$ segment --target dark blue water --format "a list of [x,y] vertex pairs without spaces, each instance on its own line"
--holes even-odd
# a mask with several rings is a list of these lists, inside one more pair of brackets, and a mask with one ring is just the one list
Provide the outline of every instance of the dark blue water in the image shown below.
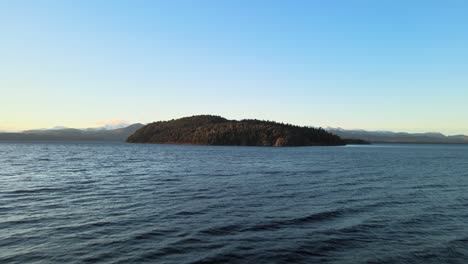
[[318,263],[466,263],[468,259],[468,147],[445,145],[378,145],[372,146],[280,148],[186,146],[79,143],[0,143],[0,263]]

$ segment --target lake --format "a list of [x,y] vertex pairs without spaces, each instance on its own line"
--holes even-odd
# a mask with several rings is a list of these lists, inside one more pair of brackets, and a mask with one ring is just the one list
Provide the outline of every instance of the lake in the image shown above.
[[468,256],[468,145],[381,145],[334,147],[298,147],[292,148],[150,145],[114,143],[33,142],[27,143],[1,142],[0,150],[0,263],[292,263],[466,263]]

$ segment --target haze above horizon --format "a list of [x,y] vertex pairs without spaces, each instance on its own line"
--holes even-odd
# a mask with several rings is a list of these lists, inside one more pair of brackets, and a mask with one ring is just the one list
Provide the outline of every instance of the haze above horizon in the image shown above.
[[416,132],[441,132],[445,134],[468,134],[468,123],[464,122],[468,109],[468,54],[467,1],[292,1],[68,1],[18,1],[0,1],[0,130],[20,130],[58,126],[75,127],[91,127],[111,125],[121,122],[144,123],[200,114],[215,114],[231,119],[254,118],[286,122],[299,125]]

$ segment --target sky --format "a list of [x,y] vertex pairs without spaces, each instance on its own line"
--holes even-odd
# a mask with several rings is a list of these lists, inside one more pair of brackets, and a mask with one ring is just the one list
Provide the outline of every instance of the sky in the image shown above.
[[119,123],[150,122],[200,114],[213,114],[232,119],[253,118],[280,121],[299,125],[417,132],[438,131],[448,134],[468,134],[468,15],[468,1],[338,0],[307,1],[245,0],[227,1],[211,0],[130,1],[108,0],[50,0],[12,1],[0,0],[0,130],[18,130],[60,126],[84,128]]

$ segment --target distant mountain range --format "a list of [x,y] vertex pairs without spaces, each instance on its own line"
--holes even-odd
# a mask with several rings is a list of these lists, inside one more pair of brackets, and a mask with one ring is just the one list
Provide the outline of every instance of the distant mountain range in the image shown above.
[[415,143],[448,144],[468,144],[468,136],[464,135],[447,136],[441,133],[408,133],[402,132],[380,131],[352,130],[348,130],[339,128],[327,128],[328,131],[341,137],[341,138],[352,139],[359,139],[368,141],[372,143]]
[[[55,127],[50,129],[44,129],[28,130],[20,132],[0,132],[0,140],[16,140],[21,141],[34,140],[39,140],[58,141],[62,140],[77,141],[107,141],[124,142],[139,129],[145,125],[137,123],[128,126],[114,129],[110,129],[107,127],[78,129],[74,128]],[[468,144],[468,136],[462,135],[447,136],[441,133],[410,133],[402,132],[380,131],[350,130],[339,128],[327,128],[326,130],[344,139],[348,143],[354,143],[361,144],[366,142],[354,141],[355,140],[362,140],[373,143],[409,143],[454,144]]]
[[26,140],[47,140],[52,141],[59,140],[82,141],[119,141],[123,142],[138,129],[145,125],[137,123],[121,128],[114,129],[96,128],[79,129],[71,128],[65,128],[57,127],[50,129],[45,129],[29,130],[21,132],[9,133],[8,132],[0,133],[0,140],[17,140],[21,141]]

